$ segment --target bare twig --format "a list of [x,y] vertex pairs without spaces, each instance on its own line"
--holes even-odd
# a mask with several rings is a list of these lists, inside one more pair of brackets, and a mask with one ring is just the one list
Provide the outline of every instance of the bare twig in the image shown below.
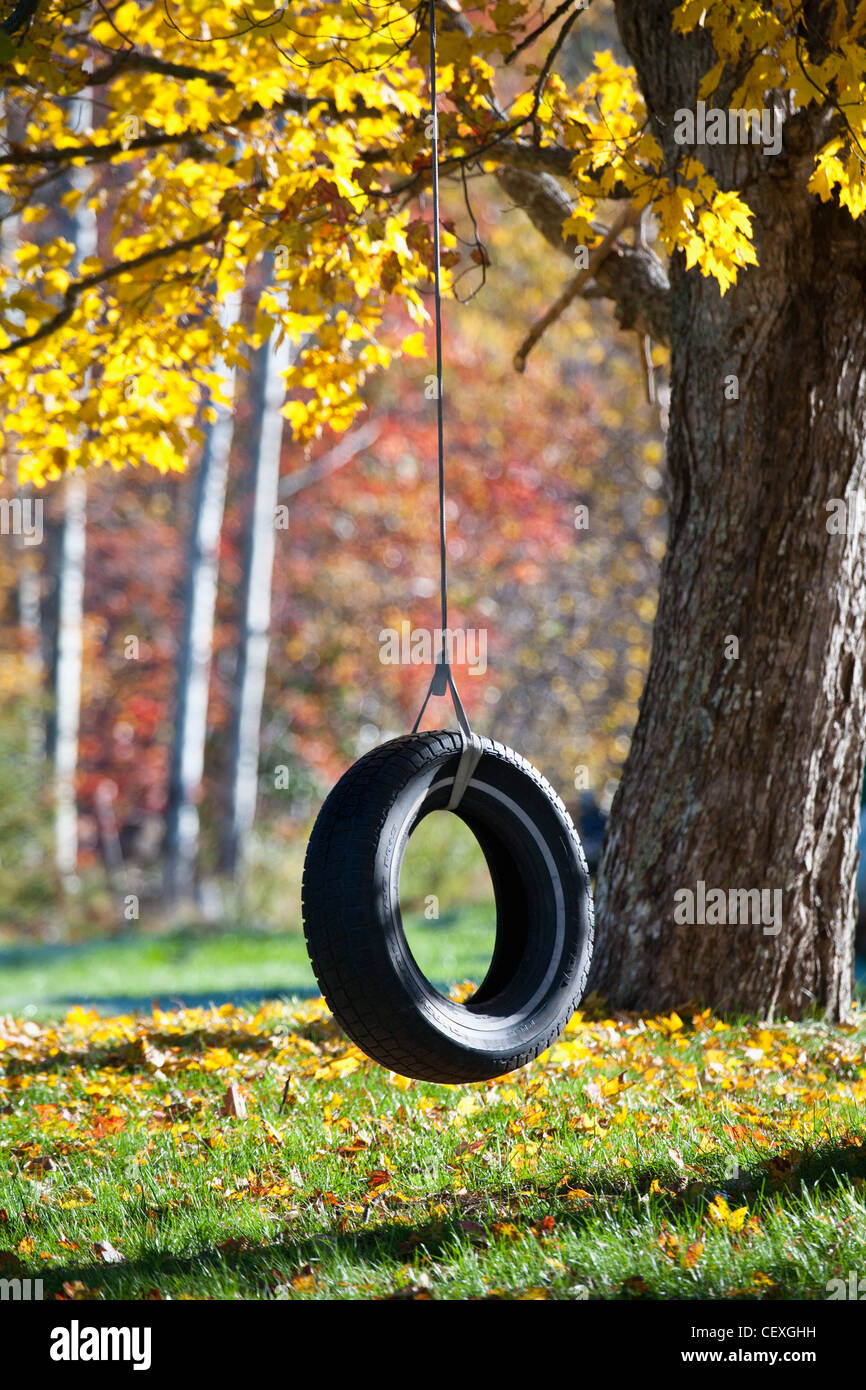
[[[504,60],[505,65],[511,64],[519,54],[531,45],[534,41],[571,8],[575,0],[564,0],[544,22],[528,35],[524,37]],[[585,10],[590,0],[580,0],[575,16]]]
[[569,281],[564,291],[532,328],[514,357],[514,369],[521,373],[525,370],[526,360],[532,349],[551,325],[559,319],[564,311],[582,291],[611,250],[619,236],[626,227],[634,224],[640,214],[634,209],[630,207],[624,209],[605,234],[601,242],[589,252],[587,266]]

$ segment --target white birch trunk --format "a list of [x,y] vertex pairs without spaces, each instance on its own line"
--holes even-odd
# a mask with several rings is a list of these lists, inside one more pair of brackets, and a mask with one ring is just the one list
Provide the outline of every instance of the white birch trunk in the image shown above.
[[64,884],[72,888],[77,866],[78,842],[77,807],[75,780],[77,768],[81,694],[83,597],[84,591],[86,536],[86,486],[82,476],[72,473],[65,482],[58,587],[57,651],[54,695],[55,705],[54,776],[55,794],[55,862]]
[[233,875],[243,859],[247,838],[254,823],[257,802],[260,731],[268,659],[276,511],[283,430],[282,408],[285,398],[284,372],[290,366],[295,350],[285,338],[277,345],[266,343],[258,350],[253,366],[253,408],[256,425],[253,438],[253,466],[242,584],[242,614],[236,689],[232,722],[228,804],[221,845],[221,869]]
[[[46,744],[40,697],[44,677],[41,650],[40,568],[36,551],[43,547],[44,532],[39,547],[26,544],[23,535],[16,538],[18,624],[23,640],[22,646],[31,681],[32,698],[27,712],[27,733],[28,751],[32,761],[38,764],[45,755]],[[0,228],[0,263],[7,269],[14,269],[20,217],[6,215],[12,201],[4,196],[0,202],[4,216]],[[5,97],[0,92],[0,119],[10,135]],[[34,506],[30,486],[18,490],[23,505],[25,498]],[[44,501],[37,499],[41,514]]]
[[[178,667],[177,699],[164,849],[164,895],[169,904],[192,896],[195,884],[200,828],[198,807],[204,764],[209,686],[218,577],[219,546],[225,503],[229,459],[232,445],[235,371],[222,364],[221,373],[228,405],[216,405],[216,420],[208,425],[195,493],[193,526],[190,540],[184,622]],[[237,320],[240,302],[224,306],[228,325]]]
[[[57,644],[54,687],[55,731],[53,744],[55,800],[55,863],[65,887],[74,887],[78,853],[78,823],[75,781],[77,769],[81,698],[82,636],[86,541],[86,487],[83,476],[71,474],[64,485],[63,516],[59,558],[57,606]],[[74,244],[73,274],[86,258],[94,254],[97,243],[96,215],[82,198],[74,215],[72,232]],[[77,101],[77,129],[91,125],[92,101],[89,94],[83,94]],[[73,188],[87,183],[86,171],[74,170],[70,177]]]

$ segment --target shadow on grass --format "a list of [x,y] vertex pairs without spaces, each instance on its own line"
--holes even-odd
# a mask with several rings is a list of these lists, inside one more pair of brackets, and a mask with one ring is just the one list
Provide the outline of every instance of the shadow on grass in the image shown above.
[[[635,1174],[631,1186],[572,1174],[554,1188],[527,1191],[526,1187],[459,1193],[446,1188],[423,1199],[448,1209],[441,1217],[420,1216],[415,1222],[393,1220],[381,1197],[370,1204],[369,1213],[375,1223],[344,1231],[336,1224],[313,1233],[254,1246],[236,1235],[186,1255],[158,1251],[117,1266],[102,1266],[90,1261],[71,1261],[60,1267],[33,1269],[49,1294],[62,1294],[65,1284],[77,1285],[81,1294],[113,1299],[160,1297],[164,1292],[208,1297],[208,1290],[234,1283],[244,1298],[263,1299],[294,1294],[293,1278],[313,1276],[309,1291],[316,1294],[316,1266],[325,1266],[319,1291],[337,1295],[344,1286],[348,1297],[364,1296],[365,1281],[382,1272],[418,1273],[436,1262],[457,1264],[468,1253],[482,1254],[496,1239],[495,1222],[508,1222],[509,1236],[535,1236],[552,1253],[563,1235],[584,1232],[614,1207],[619,1217],[646,1216],[646,1194],[654,1179],[661,1185],[667,1180],[665,1169],[648,1167]],[[851,1143],[817,1145],[790,1152],[782,1169],[776,1157],[756,1165],[724,1188],[714,1181],[691,1183],[680,1193],[654,1194],[656,1224],[693,1212],[703,1219],[709,1203],[721,1191],[749,1198],[758,1214],[765,1198],[782,1207],[796,1200],[803,1185],[828,1191],[841,1190],[866,1175],[866,1149]],[[805,1285],[803,1265],[791,1256],[781,1255],[762,1260],[762,1269],[773,1285],[728,1292],[725,1297],[749,1301],[826,1298],[826,1288]],[[648,1300],[669,1296],[633,1276],[599,1288],[597,1273],[591,1274],[596,1296]],[[718,1283],[718,1272],[692,1269],[690,1283],[677,1297],[700,1300]],[[568,1297],[568,1285],[591,1277],[574,1258],[563,1270],[562,1296]],[[376,1297],[412,1297],[411,1277],[406,1288]],[[591,1195],[574,1200],[568,1195],[580,1187]],[[552,1216],[555,1224],[549,1230],[544,1218]]]
[[41,1001],[43,1006],[68,1009],[76,1005],[91,1006],[110,1015],[150,1015],[154,1006],[165,1012],[182,1009],[218,1007],[229,1004],[239,1007],[246,1005],[257,1005],[267,1002],[285,1002],[319,997],[319,989],[311,987],[269,986],[222,991],[181,992],[170,996],[163,993],[154,993],[146,996],[100,995],[86,994],[83,990],[73,994],[48,996]]
[[[34,1075],[71,1069],[114,1068],[129,1072],[154,1070],[154,1053],[162,1050],[180,1054],[217,1047],[235,1051],[239,1054],[278,1051],[283,1039],[269,1034],[235,1030],[228,1021],[225,1027],[196,1028],[182,1033],[152,1029],[130,1040],[119,1040],[100,1048],[86,1042],[79,1048],[60,1049],[32,1058],[9,1057],[5,1063],[6,1075]],[[296,1023],[292,1030],[292,1036],[319,1043],[345,1037],[339,1025],[329,1017]]]
[[[0,948],[0,1013],[57,1016],[77,1005],[95,1009],[103,1014],[149,1015],[154,1005],[167,1012],[177,1008],[255,1007],[263,1003],[315,998],[319,996],[302,935],[228,925],[221,927],[183,927],[158,933],[123,932],[77,943],[22,943]],[[454,980],[441,978],[434,969],[431,983],[445,994]],[[127,990],[132,981],[138,986],[135,995]]]

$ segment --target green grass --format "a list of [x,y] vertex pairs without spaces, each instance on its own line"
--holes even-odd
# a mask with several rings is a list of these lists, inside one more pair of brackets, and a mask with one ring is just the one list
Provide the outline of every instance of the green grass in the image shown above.
[[[0,1023],[0,1251],[0,1272],[42,1277],[47,1296],[273,1298],[825,1299],[830,1281],[866,1269],[866,1025],[837,1030],[817,1022],[759,1027],[710,1019],[576,1017],[563,1044],[521,1072],[492,1083],[453,1088],[407,1082],[370,1063],[345,1041],[320,1003],[270,1003],[257,1011],[197,1010],[109,1020],[78,1010],[62,1024]],[[239,1086],[248,1108],[245,1119],[221,1113],[228,1086]],[[152,943],[133,972],[137,989]],[[106,1264],[105,1241],[123,1258]]]
[[[287,930],[242,927],[138,929],[122,935],[90,937],[73,945],[0,945],[0,1012],[33,1018],[55,1018],[73,1003],[83,1003],[105,1014],[149,1011],[153,999],[162,1004],[255,1003],[263,999],[308,997],[318,992],[301,932],[298,893],[286,903],[286,876],[298,882],[303,844],[296,844],[278,861],[257,861],[251,877],[259,886],[259,920],[286,919]],[[410,947],[428,978],[445,991],[457,980],[483,977],[492,954],[495,920],[489,876],[478,843],[462,822],[443,813],[426,818],[409,843],[400,884],[404,925]],[[245,920],[256,895],[248,892],[243,913],[238,902],[234,921]]]
[[283,994],[309,994],[316,989],[302,936],[230,931],[199,932],[191,929],[150,936],[131,935],[74,946],[20,946],[0,950],[0,1012],[40,1017],[57,1016],[76,1003],[97,1007],[101,1012],[121,1013],[149,1008],[155,997],[166,1007],[172,999],[192,1003],[224,1002],[226,996],[254,999]]
[[[156,998],[164,1008],[176,1003],[203,1005],[230,1002],[253,1004],[265,998],[302,998],[318,993],[301,933],[182,929],[155,935],[130,935],[73,946],[24,945],[0,949],[0,1012],[35,1018],[56,1017],[77,1002],[94,1007],[103,1014],[148,1011]],[[481,977],[489,960],[485,908],[479,904],[459,914],[426,920],[422,912],[408,912],[404,923],[411,946],[428,977],[445,990],[456,980]]]

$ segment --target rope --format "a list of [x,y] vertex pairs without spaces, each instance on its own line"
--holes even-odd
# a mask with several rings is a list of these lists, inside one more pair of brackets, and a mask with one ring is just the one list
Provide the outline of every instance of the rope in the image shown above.
[[412,730],[413,735],[417,731],[431,696],[451,695],[463,747],[447,809],[456,809],[482,754],[483,746],[480,737],[473,733],[457,690],[445,649],[448,626],[447,559],[445,501],[444,436],[442,362],[442,324],[441,301],[438,120],[437,104],[435,0],[429,0],[429,78],[432,123],[432,175],[436,381],[439,519],[441,628],[442,645],[428,690]]
[[439,516],[441,624],[443,635],[447,630],[447,566],[445,500],[443,388],[442,373],[442,326],[441,303],[439,186],[438,151],[438,120],[437,101],[435,0],[429,0],[429,48],[430,92],[432,123],[432,176],[435,325],[436,359]]

